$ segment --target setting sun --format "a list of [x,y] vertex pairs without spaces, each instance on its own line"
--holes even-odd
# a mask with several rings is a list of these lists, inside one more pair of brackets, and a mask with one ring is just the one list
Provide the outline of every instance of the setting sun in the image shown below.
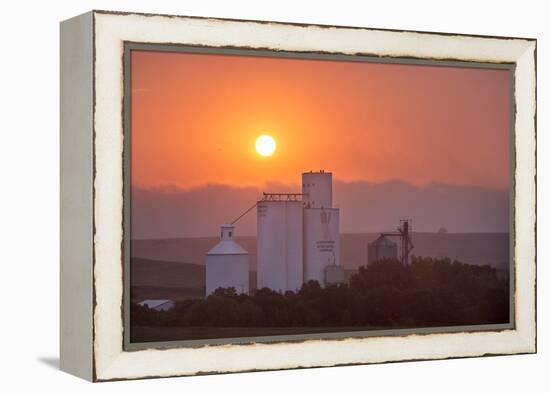
[[265,157],[270,156],[275,152],[276,148],[276,142],[273,137],[272,137],[268,135],[260,135],[256,140],[256,145],[255,143],[256,150],[260,155]]

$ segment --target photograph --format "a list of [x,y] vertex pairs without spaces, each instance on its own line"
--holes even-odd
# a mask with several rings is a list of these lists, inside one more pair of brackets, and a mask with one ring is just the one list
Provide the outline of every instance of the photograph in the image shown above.
[[126,43],[124,72],[125,148],[125,234],[129,247],[124,249],[126,317],[130,345],[165,342],[200,343],[221,339],[254,342],[260,340],[289,341],[303,338],[384,336],[403,332],[474,331],[513,328],[514,262],[513,258],[514,72],[513,64],[340,55],[152,44]]

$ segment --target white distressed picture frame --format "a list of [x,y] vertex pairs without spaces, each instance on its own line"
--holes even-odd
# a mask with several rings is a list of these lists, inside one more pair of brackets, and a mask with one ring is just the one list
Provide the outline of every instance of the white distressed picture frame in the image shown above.
[[[536,353],[536,39],[487,37],[279,23],[93,11],[61,23],[61,369],[92,381],[97,381],[311,367],[528,353]],[[271,343],[236,344],[124,351],[123,287],[124,283],[123,247],[124,89],[123,56],[125,42],[217,47],[252,48],[277,51],[326,53],[426,59],[515,64],[514,88],[515,102],[515,168],[512,194],[514,198],[513,221],[514,295],[514,328],[497,331],[420,334],[409,333],[395,336]]]

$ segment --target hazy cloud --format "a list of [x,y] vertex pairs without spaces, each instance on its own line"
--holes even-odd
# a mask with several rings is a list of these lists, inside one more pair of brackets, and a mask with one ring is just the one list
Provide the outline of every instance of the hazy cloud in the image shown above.
[[[363,233],[394,229],[402,218],[412,218],[414,231],[433,232],[444,226],[450,232],[507,232],[509,228],[509,193],[505,191],[465,185],[433,184],[423,187],[419,187],[399,181],[378,183],[362,182],[347,182],[334,181],[334,205],[341,208],[341,233]],[[152,188],[134,188],[132,194],[132,238],[198,237],[217,236],[219,225],[232,221],[259,199],[263,191],[276,192],[297,192],[297,188],[288,185],[268,184],[265,190],[254,187],[239,188],[226,185],[209,185],[188,189],[171,186]],[[256,235],[256,214],[253,210],[237,222],[237,235]]]

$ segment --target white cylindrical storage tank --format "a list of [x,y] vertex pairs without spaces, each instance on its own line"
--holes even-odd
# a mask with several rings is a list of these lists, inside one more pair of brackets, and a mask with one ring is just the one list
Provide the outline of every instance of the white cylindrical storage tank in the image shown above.
[[249,293],[249,269],[248,252],[234,241],[234,225],[223,225],[221,228],[221,241],[206,254],[206,296],[210,295],[218,288],[228,288],[233,287],[237,293]]
[[368,244],[368,264],[373,262],[382,260],[387,259],[391,259],[398,260],[398,251],[397,244],[384,236],[382,236],[374,241]]
[[296,291],[301,288],[303,281],[303,265],[302,261],[303,239],[303,227],[302,202],[297,200],[260,200],[257,205],[257,285],[258,289],[266,287],[279,292]]
[[332,208],[332,173],[321,171],[319,172],[307,172],[302,174],[302,190],[304,206],[306,208]]
[[325,287],[325,271],[328,266],[335,265],[340,266],[340,247],[339,224],[339,209],[335,208],[326,208],[314,209],[311,208],[303,210],[304,220],[304,282],[315,280]]

